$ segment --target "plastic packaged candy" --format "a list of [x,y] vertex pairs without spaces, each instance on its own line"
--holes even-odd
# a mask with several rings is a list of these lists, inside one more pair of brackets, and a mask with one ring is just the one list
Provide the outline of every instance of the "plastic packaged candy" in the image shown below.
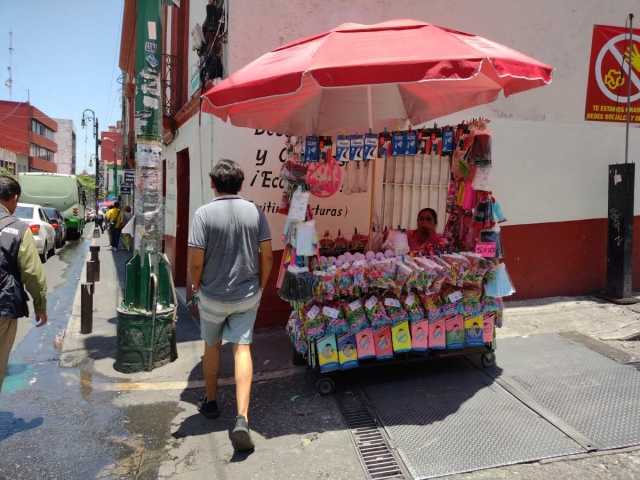
[[325,334],[326,328],[325,321],[326,323],[326,318],[322,311],[321,304],[312,303],[309,305],[301,308],[301,316],[303,320],[305,335],[310,339],[315,340],[321,337]]
[[399,297],[403,290],[407,281],[410,277],[412,273],[411,268],[404,264],[400,262],[395,262],[395,266],[396,270],[394,281],[394,286],[392,290],[395,296]]
[[321,301],[324,295],[326,286],[324,277],[326,276],[326,272],[321,270],[314,270],[312,280],[312,287],[314,299],[316,301]]
[[365,312],[371,324],[372,329],[376,330],[382,327],[393,324],[388,316],[383,305],[381,300],[375,295],[371,295],[364,301]]
[[495,266],[493,279],[487,282],[485,289],[486,296],[495,297],[502,297],[511,295],[516,292],[506,268],[506,266],[503,262]]
[[384,259],[386,260],[370,262],[368,275],[369,285],[369,289],[379,289],[384,290],[393,289],[395,285],[394,281],[395,273],[395,267],[390,259]]
[[371,327],[371,323],[367,317],[361,298],[358,298],[350,302],[348,301],[342,301],[341,305],[351,332],[352,333],[357,333]]
[[325,302],[322,308],[322,312],[326,319],[326,328],[325,330],[326,334],[331,334],[340,335],[349,331],[349,327],[341,307],[339,299]]
[[452,281],[451,283],[456,286],[461,287],[463,286],[467,268],[469,261],[461,255],[453,254],[446,254],[439,257],[441,259],[451,266]]
[[338,269],[336,273],[337,296],[351,296],[353,293],[353,281],[354,283],[353,274],[350,264],[345,262]]
[[336,266],[330,266],[323,277],[324,282],[323,295],[323,300],[332,300],[336,295]]
[[412,290],[423,291],[427,289],[431,282],[431,278],[426,274],[425,269],[420,266],[416,263],[410,260],[405,260],[404,264],[411,269],[411,273],[405,285],[405,292],[408,292]]
[[353,282],[353,295],[359,296],[364,293],[368,292],[368,284],[366,278],[366,274],[365,270],[366,266],[366,260],[357,260],[352,264]]
[[501,297],[492,297],[485,294],[482,298],[481,303],[481,307],[483,311],[488,312],[500,312],[504,310],[504,303]]
[[393,294],[388,293],[384,295],[383,302],[385,310],[392,323],[392,326],[396,326],[405,321],[409,320],[409,317],[403,306],[401,301]]
[[419,292],[418,297],[422,304],[424,308],[426,314],[430,322],[440,317],[441,313],[440,309],[444,303],[439,293],[433,293],[429,294],[424,292]]
[[444,278],[443,283],[447,284],[456,285],[457,275],[452,265],[444,260],[437,256],[433,256],[428,260],[442,267],[443,276]]
[[412,322],[418,322],[426,318],[426,313],[418,296],[415,292],[408,292],[410,293],[405,293],[400,296],[401,301]]
[[304,328],[304,324],[297,314],[299,312],[293,311],[287,324],[286,331],[294,346],[297,353],[304,355],[308,352],[308,340]]

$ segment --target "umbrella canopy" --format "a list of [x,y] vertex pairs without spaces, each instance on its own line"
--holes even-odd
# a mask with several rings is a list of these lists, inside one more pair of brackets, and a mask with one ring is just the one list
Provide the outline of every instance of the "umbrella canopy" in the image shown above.
[[477,36],[413,20],[395,20],[374,25],[344,24],[330,31],[293,42],[269,52],[236,72],[204,94],[203,110],[237,126],[264,129],[285,134],[334,134],[344,132],[365,132],[369,127],[378,132],[385,127],[403,126],[407,119],[415,125],[468,108],[496,100],[501,90],[507,96],[551,83],[552,67],[502,45]]

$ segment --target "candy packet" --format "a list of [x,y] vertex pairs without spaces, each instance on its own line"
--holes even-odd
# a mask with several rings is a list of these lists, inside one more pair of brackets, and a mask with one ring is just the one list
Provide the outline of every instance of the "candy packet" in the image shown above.
[[312,302],[310,305],[301,308],[300,315],[304,324],[304,330],[307,338],[315,340],[321,337],[325,334],[326,327],[325,324],[326,318],[322,311],[321,306]]
[[364,301],[365,312],[371,324],[372,329],[376,330],[382,327],[393,324],[388,316],[382,303],[376,295],[371,295]]
[[411,269],[411,273],[405,284],[405,292],[410,292],[408,291],[415,290],[422,291],[427,290],[431,283],[431,279],[426,273],[424,268],[420,266],[416,263],[411,260],[405,260],[404,264]]
[[394,281],[394,286],[392,290],[396,297],[399,297],[403,290],[407,281],[412,274],[412,270],[406,265],[401,262],[395,262],[396,271]]
[[444,283],[450,279],[449,270],[444,268],[442,265],[429,259],[422,257],[415,258],[415,262],[424,267],[426,275],[430,276],[430,282],[428,287],[423,291],[433,292],[438,293]]
[[444,303],[439,293],[434,293],[418,292],[418,297],[424,308],[426,314],[430,322],[440,317],[441,313],[440,309]]
[[385,310],[392,323],[392,326],[396,326],[405,321],[409,320],[409,317],[403,306],[401,301],[394,294],[388,293],[384,295],[383,301]]
[[314,270],[312,277],[312,288],[314,300],[319,302],[322,301],[325,291],[326,286],[325,281],[326,272],[322,270]]
[[341,304],[342,309],[346,317],[347,322],[350,328],[350,333],[357,333],[371,327],[371,323],[367,317],[361,298],[358,298],[350,302],[346,301],[342,301]]
[[325,273],[324,277],[323,275],[324,287],[323,296],[324,300],[333,300],[336,295],[336,272],[337,270],[335,266],[330,266]]
[[415,292],[411,291],[409,293],[405,293],[400,296],[401,301],[412,322],[418,322],[426,318],[426,313],[420,300],[418,296]]
[[396,286],[394,281],[395,273],[394,266],[391,259],[387,259],[383,260],[370,262],[369,267],[369,289],[378,289],[385,290],[392,289]]
[[351,265],[346,262],[341,265],[336,274],[337,296],[351,296],[353,293],[353,273],[351,269]]
[[327,319],[325,334],[331,334],[340,335],[349,331],[349,327],[344,314],[339,300],[326,301],[322,309],[322,313]]
[[365,270],[366,266],[366,260],[357,260],[351,265],[353,277],[353,295],[358,296],[362,295],[368,291],[368,285],[366,279],[366,274]]

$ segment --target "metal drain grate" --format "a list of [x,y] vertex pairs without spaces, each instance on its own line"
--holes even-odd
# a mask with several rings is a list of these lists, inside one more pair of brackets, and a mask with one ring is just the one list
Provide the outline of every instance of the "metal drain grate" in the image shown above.
[[351,434],[352,439],[368,478],[374,480],[406,479],[405,475],[378,426],[375,419],[359,389],[347,389],[336,394],[337,400]]

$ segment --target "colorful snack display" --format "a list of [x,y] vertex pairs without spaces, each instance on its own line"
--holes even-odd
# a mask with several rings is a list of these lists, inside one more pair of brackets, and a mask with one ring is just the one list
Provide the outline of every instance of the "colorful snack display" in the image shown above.
[[400,262],[395,262],[396,269],[394,281],[394,286],[392,291],[398,298],[404,289],[405,285],[412,274],[412,270],[406,265]]
[[325,333],[326,328],[325,323],[326,319],[322,312],[321,307],[313,303],[308,307],[303,307],[301,310],[301,316],[304,324],[304,328],[307,338],[312,339],[317,339],[323,336]]
[[416,322],[426,318],[426,313],[422,304],[418,296],[415,292],[411,292],[400,295],[400,299],[412,322]]
[[382,303],[376,295],[370,295],[365,301],[364,305],[366,314],[371,323],[371,327],[375,330],[388,325],[392,324],[391,320],[388,316]]
[[405,321],[398,324],[393,327],[391,332],[392,336],[392,341],[393,351],[396,353],[403,353],[411,351],[411,337],[410,332],[409,321]]
[[409,321],[409,317],[402,305],[402,303],[394,294],[387,293],[384,297],[383,301],[385,310],[392,323],[393,327],[405,321]]
[[441,316],[440,309],[444,303],[439,293],[433,293],[429,294],[425,292],[419,292],[418,296],[424,308],[426,315],[430,322],[435,320]]
[[341,306],[346,318],[351,333],[357,333],[372,326],[368,319],[361,299],[358,298],[350,302],[344,301],[341,302]]
[[424,320],[417,322],[411,322],[411,346],[413,351],[422,352],[427,352],[429,345],[428,339],[428,335],[429,323],[425,318]]
[[322,312],[327,320],[325,333],[339,335],[349,332],[349,326],[342,311],[339,300],[334,300],[332,301],[327,301],[322,308]]

